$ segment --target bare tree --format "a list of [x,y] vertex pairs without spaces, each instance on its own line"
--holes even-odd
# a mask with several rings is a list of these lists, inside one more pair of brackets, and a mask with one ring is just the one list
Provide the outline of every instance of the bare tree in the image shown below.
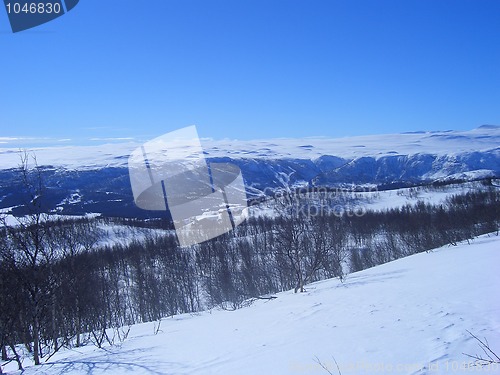
[[7,225],[5,219],[2,220],[9,246],[8,252],[20,285],[28,296],[29,305],[27,313],[30,323],[30,332],[33,345],[33,360],[36,365],[40,364],[40,338],[41,320],[43,316],[43,308],[47,298],[46,288],[50,289],[50,285],[46,282],[49,275],[49,264],[54,260],[54,253],[47,243],[49,227],[46,222],[48,217],[44,212],[45,187],[42,174],[42,170],[38,165],[35,157],[25,152],[21,156],[21,161],[19,168],[21,183],[20,187],[24,198],[24,205],[25,215],[17,217],[15,225]]
[[295,292],[303,292],[305,283],[307,282],[306,267],[306,260],[305,256],[307,243],[306,242],[306,224],[301,218],[293,215],[281,216],[275,220],[275,230],[278,241],[275,251],[280,255],[284,255],[288,261],[294,274],[296,283]]
[[65,260],[64,265],[66,269],[65,273],[68,277],[61,279],[55,281],[60,289],[64,290],[64,295],[60,296],[60,301],[55,301],[55,294],[52,303],[52,327],[54,335],[54,350],[58,351],[57,342],[57,338],[61,333],[56,328],[56,304],[69,305],[74,315],[74,319],[71,319],[73,327],[70,331],[76,335],[76,345],[78,348],[81,344],[83,310],[87,301],[83,298],[88,291],[86,290],[86,278],[88,278],[89,270],[84,268],[89,266],[82,262],[78,262],[78,255],[91,251],[96,247],[103,235],[103,231],[99,229],[96,223],[86,220],[80,220],[79,222],[60,220],[52,225],[52,229],[49,234],[49,246],[53,247],[53,252],[58,254],[58,260]]

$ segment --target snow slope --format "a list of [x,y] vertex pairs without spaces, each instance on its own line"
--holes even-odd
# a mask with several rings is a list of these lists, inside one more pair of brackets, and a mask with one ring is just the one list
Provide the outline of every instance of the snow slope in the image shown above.
[[267,374],[327,374],[316,361],[316,357],[336,375],[337,371],[333,358],[337,361],[342,374],[428,374],[477,373],[500,374],[500,366],[481,369],[465,367],[471,362],[463,353],[482,354],[475,340],[470,337],[467,330],[482,338],[486,337],[492,349],[500,352],[500,302],[498,295],[500,280],[498,265],[500,258],[500,236],[488,235],[455,247],[445,247],[432,252],[419,254],[349,275],[344,285],[337,280],[328,280],[309,285],[303,294],[288,292],[277,294],[277,300],[257,301],[250,306],[236,311],[210,311],[195,316],[183,315],[163,319],[160,332],[154,336],[154,323],[135,325],[122,345],[99,350],[91,346],[58,353],[47,363],[36,368],[28,368],[25,374],[233,374],[244,375]]

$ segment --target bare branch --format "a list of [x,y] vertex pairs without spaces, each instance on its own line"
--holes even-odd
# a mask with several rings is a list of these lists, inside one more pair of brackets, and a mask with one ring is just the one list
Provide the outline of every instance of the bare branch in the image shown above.
[[[322,363],[320,359],[316,356],[315,358],[315,362],[322,368],[326,371],[331,375],[334,375],[332,371],[324,364]],[[341,375],[342,375],[340,368],[334,356],[332,356],[332,358],[337,368],[338,374]]]
[[472,366],[477,366],[482,367],[487,366],[493,364],[500,364],[500,358],[490,347],[488,342],[485,337],[484,341],[480,339],[474,334],[467,330],[468,333],[477,341],[479,346],[484,353],[485,357],[476,354],[474,355],[463,353],[466,356],[474,360]]

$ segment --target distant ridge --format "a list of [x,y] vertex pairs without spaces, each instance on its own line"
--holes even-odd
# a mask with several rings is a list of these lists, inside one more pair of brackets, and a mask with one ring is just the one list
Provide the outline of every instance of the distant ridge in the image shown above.
[[[269,193],[277,189],[302,187],[375,186],[382,189],[410,186],[442,181],[471,180],[500,177],[500,125],[483,125],[478,128],[468,131],[447,131],[406,133],[338,138],[315,137],[298,139],[243,140],[201,140],[209,162],[230,162],[239,166],[246,185],[249,199],[263,191]],[[75,146],[34,148],[28,151],[36,154],[38,164],[45,167],[45,179],[48,186],[48,210],[65,214],[99,213],[110,216],[139,217],[152,214],[137,208],[134,204],[127,167],[128,155],[141,144],[129,142],[94,146]],[[15,207],[17,212],[22,212],[22,200],[16,169],[19,164],[19,150],[11,148],[0,148],[0,210]],[[155,217],[163,214],[154,212]]]

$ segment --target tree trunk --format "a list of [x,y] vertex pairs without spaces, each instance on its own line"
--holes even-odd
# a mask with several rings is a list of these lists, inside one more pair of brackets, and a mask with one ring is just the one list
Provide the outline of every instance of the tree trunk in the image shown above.
[[33,330],[33,357],[35,365],[39,365],[40,363],[40,355],[39,350],[40,352],[39,337],[39,330],[38,317],[35,317],[34,321]]
[[300,291],[300,293],[304,292],[304,280],[301,272],[298,272],[298,283],[295,289],[295,293],[298,293],[296,292]]
[[81,309],[77,308],[76,328],[76,347],[80,347],[81,345],[81,337],[80,339],[81,331],[81,323],[80,314],[80,310]]
[[2,345],[1,350],[1,357],[2,361],[7,361],[8,359],[6,347],[5,345]]
[[54,348],[54,352],[57,352],[59,348],[58,345],[58,336],[56,320],[56,297],[54,293],[52,296],[52,307],[51,305],[52,311],[52,332]]
[[11,349],[14,354],[15,359],[18,365],[18,369],[21,371],[25,371],[24,370],[22,366],[22,363],[19,354],[17,352],[14,344],[10,343],[9,345]]

